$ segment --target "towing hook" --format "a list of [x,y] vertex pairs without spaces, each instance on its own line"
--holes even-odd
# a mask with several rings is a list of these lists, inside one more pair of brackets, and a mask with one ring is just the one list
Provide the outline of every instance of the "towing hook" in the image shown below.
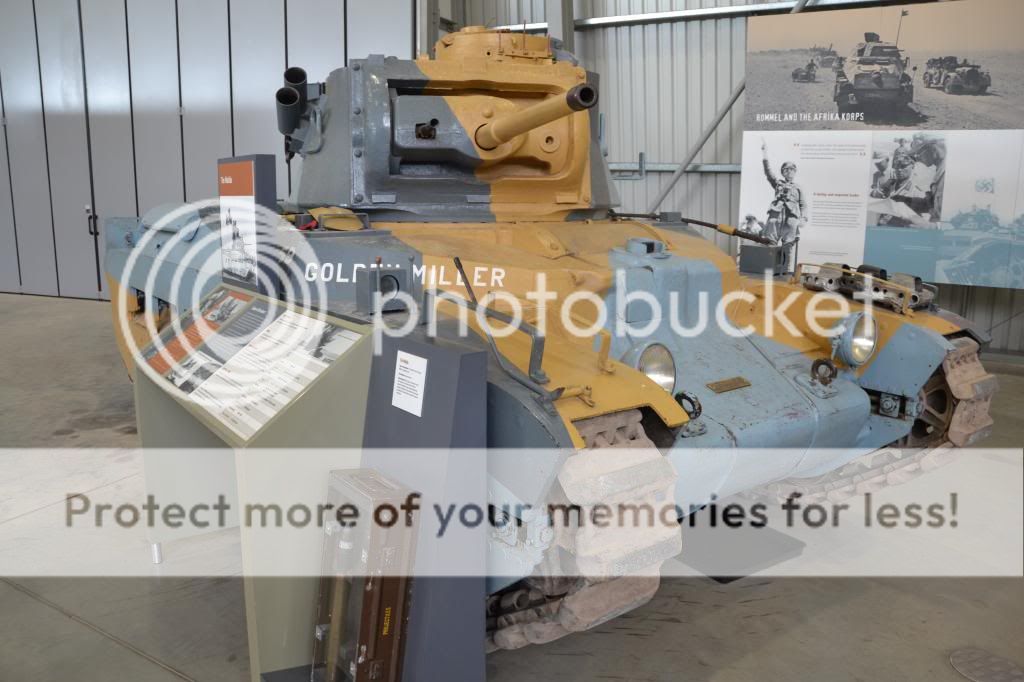
[[696,420],[702,415],[702,406],[699,400],[694,394],[684,391],[680,391],[674,397],[677,402],[684,410],[687,414],[690,420]]
[[831,359],[823,358],[819,358],[812,363],[810,372],[812,380],[818,382],[824,386],[829,386],[838,375],[838,370]]

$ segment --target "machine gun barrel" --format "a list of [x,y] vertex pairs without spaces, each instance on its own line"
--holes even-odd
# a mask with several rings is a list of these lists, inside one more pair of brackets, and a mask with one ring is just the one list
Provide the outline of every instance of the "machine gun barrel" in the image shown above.
[[477,130],[475,137],[477,143],[483,150],[491,150],[516,137],[572,113],[588,109],[596,105],[598,98],[597,90],[592,85],[582,84],[569,89],[564,96],[549,97],[543,101],[519,111],[502,116],[484,125]]
[[622,219],[637,218],[660,221],[667,223],[678,223],[698,225],[712,229],[726,235],[748,240],[765,245],[776,246],[776,242],[769,238],[743,230],[727,224],[721,224],[690,218],[684,218],[678,213],[672,212],[650,213],[620,213],[613,211],[609,211],[609,216],[613,219]]
[[769,238],[756,234],[725,224],[714,224],[708,223],[704,225],[730,236],[735,236],[739,238],[748,240],[765,245],[772,246],[778,245],[775,241]]

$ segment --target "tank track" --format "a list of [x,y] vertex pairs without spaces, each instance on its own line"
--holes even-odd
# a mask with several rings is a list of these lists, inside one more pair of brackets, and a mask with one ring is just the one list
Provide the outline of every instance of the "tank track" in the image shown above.
[[911,434],[894,444],[854,460],[836,470],[815,478],[786,480],[759,487],[743,496],[784,500],[798,492],[806,503],[838,502],[891,485],[899,485],[948,463],[958,456],[956,448],[971,446],[991,434],[993,421],[989,413],[992,397],[999,386],[996,377],[986,372],[981,363],[979,355],[980,346],[973,339],[962,337],[951,339],[954,348],[948,352],[940,368],[925,385],[919,397],[921,409]]
[[[670,523],[657,522],[651,526],[597,527],[592,524],[556,524],[555,541],[535,575],[488,599],[488,650],[509,649],[549,642],[575,632],[589,629],[641,606],[652,598],[659,586],[661,562],[681,552],[681,535],[674,513]],[[674,503],[675,472],[670,462],[659,452],[642,427],[639,409],[592,418],[574,423],[587,447],[568,458],[558,476],[560,485],[551,504],[579,507],[581,519],[590,519],[596,506],[620,508],[619,505],[651,505],[655,510]]]
[[991,435],[993,421],[989,413],[993,396],[998,387],[998,382],[995,376],[986,372],[979,358],[980,345],[972,339],[963,337],[950,340],[955,347],[944,358],[942,372],[956,402],[951,422],[946,435],[953,444],[960,447],[968,447]]
[[876,492],[887,486],[903,484],[926,472],[939,468],[957,457],[958,453],[952,443],[947,442],[937,447],[910,451],[897,448],[884,448],[854,460],[836,470],[818,477],[801,479],[790,479],[762,486],[741,495],[748,499],[765,499],[782,502],[798,494],[803,504],[839,503],[858,495]]
[[[488,601],[488,650],[509,649],[549,642],[574,632],[588,629],[645,604],[660,586],[660,563],[681,551],[681,533],[674,529],[671,538],[655,527],[628,546],[620,536],[593,538],[593,529],[561,529],[555,534],[559,555],[550,552],[541,568],[559,568],[558,562],[573,561],[585,578],[551,577],[551,571],[541,571],[546,577],[530,577]],[[977,342],[965,337],[952,339],[953,348],[920,395],[921,411],[917,421],[929,428],[919,439],[906,439],[852,461],[820,477],[780,481],[743,493],[744,497],[784,500],[798,492],[805,503],[838,502],[891,485],[902,484],[955,459],[958,448],[976,443],[990,434],[993,422],[988,412],[998,381],[981,366]],[[658,498],[661,504],[672,497],[676,475],[669,462],[661,456],[640,425],[640,411],[628,411],[575,423],[588,448],[570,457],[559,476],[563,500],[578,505],[587,513],[597,503],[627,503]],[[928,402],[928,386],[939,386],[949,399],[949,408],[940,410]],[[615,448],[641,449],[645,454],[628,460],[613,453]]]

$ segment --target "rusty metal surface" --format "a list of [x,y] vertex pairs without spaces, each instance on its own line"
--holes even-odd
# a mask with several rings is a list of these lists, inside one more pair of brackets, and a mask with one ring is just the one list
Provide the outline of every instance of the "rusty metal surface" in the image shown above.
[[750,382],[742,376],[737,376],[726,379],[706,384],[709,389],[718,394],[724,393],[742,388],[751,386]]

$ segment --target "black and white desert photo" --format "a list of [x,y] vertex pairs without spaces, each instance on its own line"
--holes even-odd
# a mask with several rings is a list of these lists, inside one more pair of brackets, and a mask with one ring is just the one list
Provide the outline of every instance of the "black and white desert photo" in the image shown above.
[[944,130],[967,129],[1017,129],[1024,123],[1024,47],[1020,38],[1024,20],[1024,3],[1017,0],[957,0],[933,4],[922,4],[762,17],[752,22],[748,38],[746,121],[747,130],[858,130],[885,127]]

